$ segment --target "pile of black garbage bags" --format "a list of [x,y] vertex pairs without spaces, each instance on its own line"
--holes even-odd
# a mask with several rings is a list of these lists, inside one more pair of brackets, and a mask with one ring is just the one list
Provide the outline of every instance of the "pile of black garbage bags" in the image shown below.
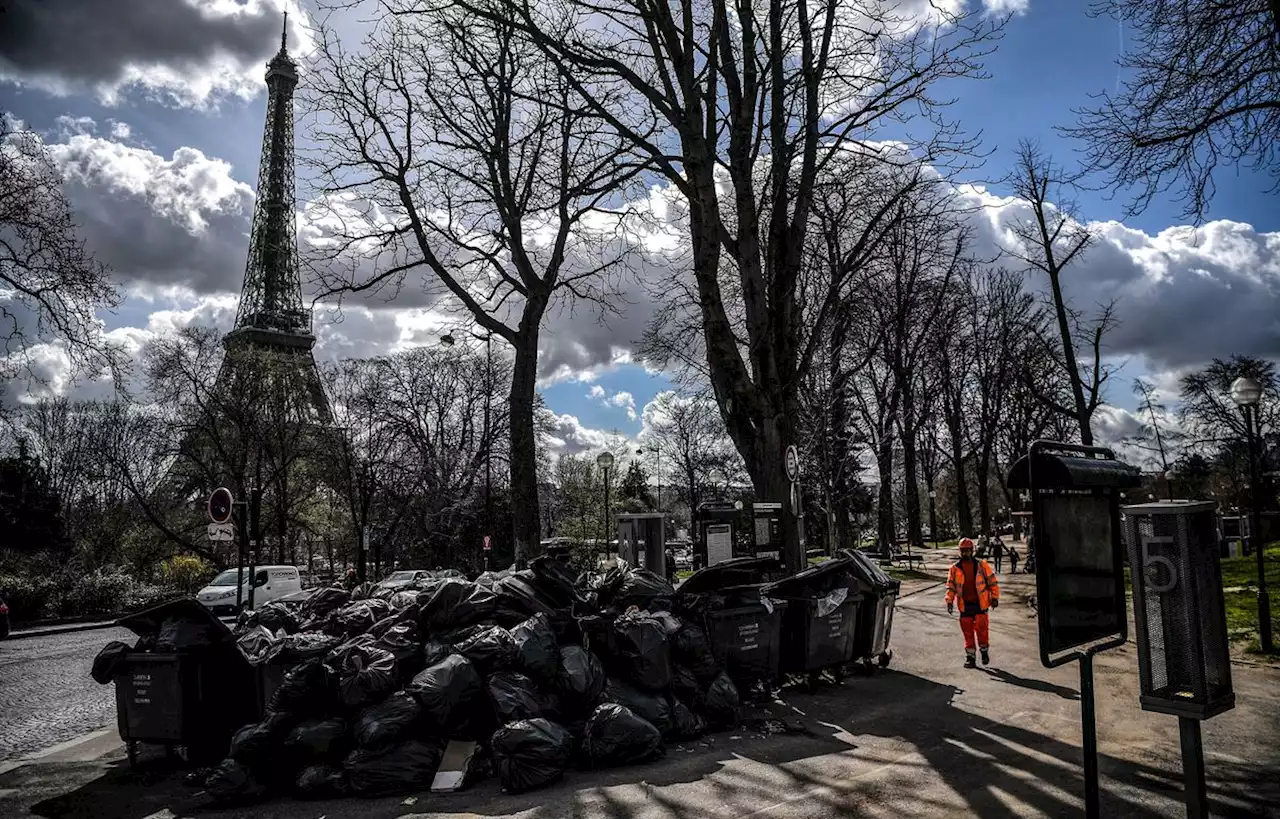
[[574,578],[555,560],[540,558],[527,570],[485,574],[472,582],[456,576],[436,576],[396,590],[323,588],[301,604],[271,603],[243,616],[235,627],[238,647],[251,664],[280,667],[284,676],[265,704],[263,720],[236,731],[228,755],[205,780],[206,790],[217,799],[240,800],[282,792],[305,798],[384,795],[429,789],[449,740],[473,741],[507,792],[523,792],[556,782],[570,767],[597,769],[643,763],[665,756],[665,745],[736,726],[741,718],[739,691],[718,665],[692,602],[680,600],[668,581],[649,571],[625,567]]

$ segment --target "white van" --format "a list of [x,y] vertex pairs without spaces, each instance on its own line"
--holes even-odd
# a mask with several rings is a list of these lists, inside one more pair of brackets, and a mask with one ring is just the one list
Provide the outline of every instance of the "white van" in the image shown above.
[[[253,589],[254,607],[303,590],[298,567],[285,565],[257,566],[251,577],[248,568],[244,569],[244,585],[242,591],[243,606],[248,609],[251,582]],[[197,593],[196,599],[216,615],[234,615],[238,611],[236,606],[238,570],[233,568],[220,573],[212,582]]]

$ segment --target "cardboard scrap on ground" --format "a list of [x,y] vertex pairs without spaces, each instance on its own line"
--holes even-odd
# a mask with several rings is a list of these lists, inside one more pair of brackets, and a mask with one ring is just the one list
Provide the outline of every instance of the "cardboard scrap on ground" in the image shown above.
[[447,746],[431,787],[431,792],[451,792],[459,790],[463,787],[477,754],[478,743],[469,741],[451,740]]

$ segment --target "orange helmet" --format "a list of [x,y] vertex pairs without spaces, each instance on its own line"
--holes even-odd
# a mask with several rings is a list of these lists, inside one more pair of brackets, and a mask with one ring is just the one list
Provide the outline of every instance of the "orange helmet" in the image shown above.
[[966,550],[973,550],[975,547],[974,541],[967,537],[959,539],[958,546],[959,550],[963,551]]

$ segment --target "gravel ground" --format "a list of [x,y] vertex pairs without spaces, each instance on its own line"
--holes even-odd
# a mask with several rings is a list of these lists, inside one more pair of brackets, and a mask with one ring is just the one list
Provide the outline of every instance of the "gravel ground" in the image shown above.
[[131,643],[136,637],[125,629],[104,629],[0,642],[0,761],[23,757],[111,724],[115,720],[114,688],[100,685],[89,676],[93,658],[108,641],[116,639]]

